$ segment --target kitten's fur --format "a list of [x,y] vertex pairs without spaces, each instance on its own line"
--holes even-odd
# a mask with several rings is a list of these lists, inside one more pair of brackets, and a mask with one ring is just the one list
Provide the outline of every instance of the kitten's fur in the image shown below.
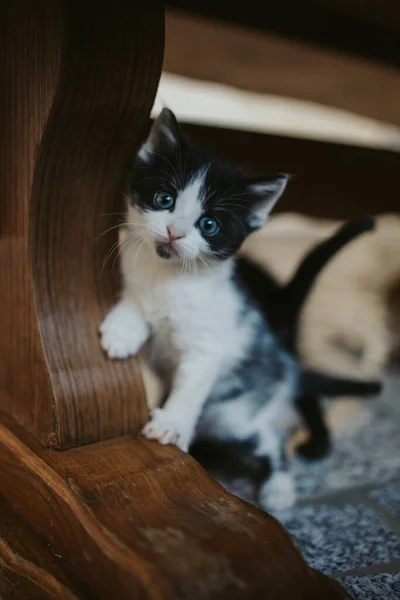
[[[236,260],[237,272],[242,284],[247,286],[252,296],[263,310],[269,325],[284,348],[298,361],[298,322],[302,308],[319,275],[329,261],[347,244],[362,234],[373,230],[375,224],[373,218],[362,218],[355,221],[345,223],[333,235],[317,244],[303,257],[290,280],[284,285],[277,282],[271,274],[249,258],[243,257]],[[325,422],[321,404],[322,399],[327,397],[366,396],[376,395],[382,389],[379,381],[366,381],[353,378],[348,378],[305,369],[300,371],[299,393],[296,399],[296,408],[308,430],[308,440],[296,447],[298,453],[309,459],[316,459],[327,455],[330,447],[330,439],[329,430]],[[249,496],[257,497],[257,491],[271,469],[267,457],[254,457],[254,443],[250,440],[244,442],[220,439],[198,438],[192,445],[190,451],[197,460],[233,491],[240,481],[240,491],[247,487]]]
[[[241,280],[247,284],[258,303],[263,309],[270,326],[286,350],[298,359],[298,325],[301,312],[318,276],[324,268],[342,248],[361,235],[374,230],[375,224],[373,219],[367,217],[348,222],[341,226],[333,235],[317,244],[303,257],[291,279],[284,285],[280,285],[271,274],[247,257],[238,258],[237,264]],[[375,395],[380,391],[380,384],[376,382],[369,382],[317,373],[312,375],[313,381],[303,382],[303,396],[297,398],[297,407],[309,431],[309,440],[298,448],[298,452],[307,458],[317,459],[326,456],[330,447],[329,431],[325,423],[321,406],[322,397],[330,396]]]
[[[102,346],[112,358],[125,358],[138,352],[147,342],[152,363],[167,383],[170,393],[162,409],[155,409],[143,432],[146,437],[165,443],[173,443],[187,451],[195,436],[251,443],[254,457],[265,457],[273,474],[260,488],[260,503],[265,506],[288,505],[294,502],[294,487],[286,466],[283,450],[284,439],[279,427],[282,416],[294,410],[294,400],[299,394],[302,381],[296,362],[277,341],[256,301],[247,288],[243,287],[236,270],[234,256],[248,235],[263,224],[288,181],[284,174],[252,179],[236,169],[214,160],[181,138],[175,116],[165,108],[152,127],[149,137],[139,152],[133,178],[126,225],[128,229],[121,256],[123,287],[121,299],[106,317],[100,328]],[[209,224],[216,219],[219,230],[211,236],[201,233],[201,220],[206,215]],[[160,209],[158,202],[167,202],[172,198],[176,203],[169,209]]]

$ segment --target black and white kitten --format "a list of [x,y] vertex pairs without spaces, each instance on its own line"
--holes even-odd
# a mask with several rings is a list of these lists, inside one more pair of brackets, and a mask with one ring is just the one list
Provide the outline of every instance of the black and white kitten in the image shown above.
[[281,472],[283,442],[274,423],[281,413],[286,412],[297,392],[298,378],[296,363],[277,343],[262,312],[240,285],[235,272],[235,254],[249,234],[262,225],[284,189],[288,179],[286,175],[271,175],[261,178],[248,177],[235,168],[217,161],[182,139],[175,116],[165,108],[154,124],[147,140],[139,151],[133,177],[126,224],[128,230],[121,256],[123,286],[121,299],[106,317],[100,328],[102,348],[113,358],[125,358],[136,353],[150,340],[153,363],[167,381],[170,393],[162,409],[156,409],[143,432],[146,437],[166,444],[172,443],[187,451],[197,431],[225,438],[244,439],[257,436],[256,455],[270,457],[274,471],[262,493],[263,505],[294,502],[294,487],[289,474]]
[[260,486],[259,501],[264,507],[274,508],[292,504],[295,499],[294,485],[284,457],[285,430],[281,423],[296,418],[295,400],[301,395],[304,377],[292,355],[280,343],[270,327],[263,309],[242,279],[234,256],[248,235],[263,225],[287,183],[287,175],[271,175],[260,178],[249,177],[238,169],[215,160],[182,138],[174,115],[166,108],[155,121],[148,138],[139,152],[134,171],[125,226],[127,230],[121,253],[122,283],[122,298],[106,317],[100,328],[102,348],[113,358],[126,358],[147,346],[153,366],[163,378],[169,393],[163,408],[154,410],[150,421],[143,430],[145,436],[165,444],[172,443],[187,451],[195,438],[238,442],[250,447],[253,457],[267,460],[271,475]]
[[[308,430],[308,440],[296,448],[297,453],[308,459],[316,460],[326,456],[330,448],[330,433],[324,419],[322,400],[331,397],[336,398],[353,396],[372,397],[381,391],[381,383],[377,381],[368,381],[313,371],[301,367],[301,360],[298,354],[298,324],[302,308],[316,280],[326,264],[346,245],[359,236],[374,230],[374,219],[367,217],[345,223],[333,235],[314,246],[302,259],[291,280],[284,285],[280,285],[269,273],[248,258],[241,257],[236,260],[236,272],[241,284],[247,287],[249,293],[263,311],[272,330],[282,346],[296,361],[299,366],[299,380],[298,393],[295,403],[299,419],[293,426],[298,426],[302,421]],[[229,489],[257,503],[259,490],[272,472],[268,456],[256,457],[253,452],[257,441],[252,438],[245,440],[211,438],[207,434],[203,437],[196,437],[189,451],[209,472]],[[291,424],[287,423],[289,430]]]

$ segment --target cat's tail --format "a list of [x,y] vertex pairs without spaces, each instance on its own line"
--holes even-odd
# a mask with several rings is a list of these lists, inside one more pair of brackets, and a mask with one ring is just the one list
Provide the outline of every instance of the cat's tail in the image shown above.
[[311,249],[299,265],[293,277],[281,290],[279,294],[280,298],[281,312],[280,324],[283,330],[279,333],[286,348],[291,352],[296,353],[297,330],[300,313],[305,301],[324,266],[346,245],[355,238],[364,233],[374,230],[375,222],[372,217],[366,217],[345,223],[329,238],[321,242]]
[[301,373],[300,380],[300,394],[306,396],[324,396],[329,397],[352,396],[376,396],[382,389],[382,383],[376,380],[366,381],[357,379],[349,378],[326,374],[311,370],[305,370]]
[[375,222],[371,216],[344,223],[330,238],[324,240],[312,248],[301,261],[292,278],[286,285],[282,286],[264,269],[248,258],[242,257],[237,262],[237,267],[241,280],[245,282],[264,311],[271,327],[287,350],[293,354],[297,354],[298,323],[301,310],[315,282],[325,265],[349,242],[363,233],[374,230]]

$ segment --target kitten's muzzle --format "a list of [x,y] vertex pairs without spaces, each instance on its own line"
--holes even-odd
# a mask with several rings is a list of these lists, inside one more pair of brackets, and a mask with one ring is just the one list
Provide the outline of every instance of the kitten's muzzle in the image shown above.
[[168,259],[174,256],[177,256],[177,252],[170,242],[165,243],[164,242],[160,243],[156,243],[156,251],[158,255],[162,258]]
[[175,242],[175,241],[183,238],[184,237],[183,235],[179,235],[172,226],[167,226],[167,230],[169,239],[171,243]]
[[179,254],[175,244],[176,241],[183,238],[184,236],[178,234],[173,228],[169,226],[167,230],[169,241],[167,242],[158,242],[156,245],[156,251],[159,256],[163,258],[168,259]]

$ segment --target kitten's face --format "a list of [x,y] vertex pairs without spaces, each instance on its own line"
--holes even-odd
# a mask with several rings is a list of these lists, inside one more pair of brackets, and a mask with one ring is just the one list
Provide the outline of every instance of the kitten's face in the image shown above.
[[286,185],[287,175],[276,175],[255,179],[248,178],[241,172],[211,158],[181,138],[176,120],[171,111],[164,109],[154,124],[149,136],[139,153],[133,179],[128,219],[134,229],[140,231],[140,236],[153,244],[158,255],[163,258],[185,261],[197,259],[206,263],[211,259],[224,260],[236,253],[249,233],[262,226],[270,211]]

